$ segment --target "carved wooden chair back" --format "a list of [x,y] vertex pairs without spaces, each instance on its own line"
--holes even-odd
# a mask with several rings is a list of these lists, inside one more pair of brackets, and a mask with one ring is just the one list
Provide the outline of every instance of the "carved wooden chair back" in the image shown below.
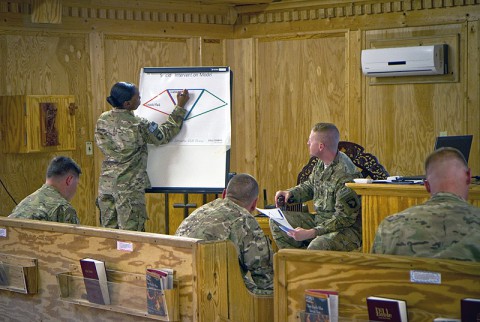
[[375,156],[370,153],[365,152],[363,147],[355,143],[346,141],[339,141],[339,150],[347,155],[358,168],[361,169],[362,175],[365,178],[369,177],[375,180],[382,180],[386,179],[389,175],[388,171],[385,168],[378,160]]
[[[362,176],[365,178],[369,177],[375,180],[381,180],[386,179],[389,175],[388,171],[381,165],[376,157],[370,153],[366,153],[364,147],[352,142],[346,141],[339,141],[339,150],[347,155],[358,168],[361,169]],[[308,163],[302,168],[297,177],[297,184],[300,184],[308,179],[318,161],[318,157],[311,157]],[[292,211],[309,211],[305,204],[298,203],[300,204],[289,205],[285,206],[285,210]]]

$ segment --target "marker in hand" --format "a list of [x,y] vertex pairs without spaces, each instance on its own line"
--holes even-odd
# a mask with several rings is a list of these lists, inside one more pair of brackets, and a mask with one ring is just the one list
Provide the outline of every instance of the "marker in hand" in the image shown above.
[[278,197],[277,201],[277,205],[280,207],[284,207],[285,205],[285,197],[281,195],[281,196]]
[[[285,197],[282,195],[277,198],[277,205],[281,208],[286,206],[285,201]],[[287,204],[289,204],[293,202],[293,197],[291,197],[287,200]]]

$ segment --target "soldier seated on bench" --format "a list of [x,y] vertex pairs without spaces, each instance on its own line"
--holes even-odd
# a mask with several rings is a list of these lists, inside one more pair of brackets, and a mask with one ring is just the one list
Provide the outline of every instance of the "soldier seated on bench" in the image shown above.
[[471,174],[464,156],[459,150],[452,148],[440,148],[429,155],[425,162],[426,179],[423,184],[432,197],[423,204],[414,206],[394,215],[386,218],[379,224],[372,249],[373,253],[387,254],[407,256],[426,257],[472,261],[480,261],[480,209],[468,203],[468,194],[471,181]]
[[237,249],[240,267],[243,273],[246,286],[252,293],[269,295],[273,294],[273,253],[270,242],[251,213],[256,209],[259,190],[257,180],[248,174],[236,174],[229,182],[223,196],[197,209],[184,220],[176,231],[175,235],[208,240],[231,240]]
[[52,159],[47,169],[46,180],[44,184],[36,191],[22,200],[8,217],[11,218],[20,218],[40,220],[68,223],[79,224],[80,222],[76,212],[70,202],[76,192],[81,170],[79,166],[71,158],[63,156],[59,156]]

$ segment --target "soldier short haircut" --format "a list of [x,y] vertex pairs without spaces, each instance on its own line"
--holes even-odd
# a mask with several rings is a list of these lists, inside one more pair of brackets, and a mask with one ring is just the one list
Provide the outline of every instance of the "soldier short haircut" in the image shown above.
[[319,134],[320,136],[320,141],[329,148],[334,150],[338,149],[338,145],[340,138],[340,134],[338,129],[334,124],[330,123],[316,123],[312,129],[312,131]]
[[250,203],[258,197],[259,189],[258,184],[255,178],[248,174],[243,173],[239,174],[236,174],[229,182],[226,189],[226,197],[230,198],[235,199],[244,203]]
[[430,154],[427,158],[425,162],[425,172],[428,173],[429,169],[436,164],[441,161],[448,159],[455,159],[461,162],[462,165],[468,170],[468,164],[465,159],[464,155],[457,149],[450,147],[444,147],[436,150]]
[[134,84],[126,82],[119,82],[112,86],[110,93],[110,96],[106,99],[108,103],[114,107],[119,108],[123,108],[123,103],[132,99],[135,94],[137,90],[136,86]]
[[81,173],[81,169],[73,159],[63,156],[59,156],[52,159],[47,169],[46,176],[48,178],[56,177],[60,177],[65,175],[71,172],[75,174],[78,177]]

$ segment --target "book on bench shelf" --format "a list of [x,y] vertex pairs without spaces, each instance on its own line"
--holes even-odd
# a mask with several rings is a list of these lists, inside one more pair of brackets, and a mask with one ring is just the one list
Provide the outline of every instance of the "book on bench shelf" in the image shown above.
[[83,274],[87,298],[89,302],[97,304],[106,305],[110,305],[110,299],[108,287],[106,269],[104,261],[97,260],[90,258],[85,258],[80,260],[81,269]]
[[398,299],[386,298],[384,297],[370,296],[366,298],[368,311],[370,321],[378,321],[401,322],[408,322],[407,307],[406,301]]
[[332,322],[338,322],[338,292],[318,289],[305,289],[305,318],[310,321],[321,322],[319,321]]
[[476,322],[480,321],[480,298],[463,298],[465,299],[461,299],[461,318],[462,322]]
[[147,303],[147,310],[148,314],[163,316],[168,316],[167,303],[164,290],[173,289],[173,269],[161,268],[163,269],[154,269],[150,268],[146,270]]

